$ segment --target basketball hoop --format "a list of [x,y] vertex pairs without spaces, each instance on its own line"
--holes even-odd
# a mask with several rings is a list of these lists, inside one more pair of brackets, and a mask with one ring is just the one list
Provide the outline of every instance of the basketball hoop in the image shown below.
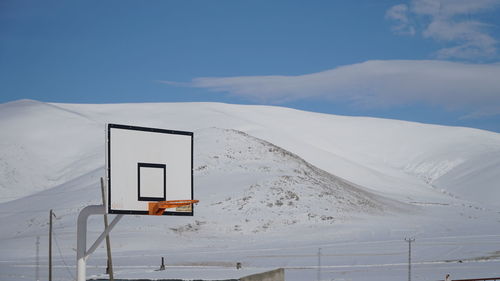
[[168,201],[149,202],[148,204],[148,208],[149,206],[148,213],[150,215],[161,215],[164,213],[165,209],[171,208],[175,208],[185,206],[189,206],[191,205],[199,202],[199,200],[170,200]]
[[[124,215],[158,215],[194,216],[194,204],[200,202],[196,200],[171,200],[181,198],[194,198],[193,169],[193,132],[181,131],[114,124],[106,124],[106,151],[105,155],[107,176],[107,204],[87,206],[79,212],[77,224],[77,281],[86,281],[86,261],[89,256],[109,234],[111,230]],[[87,250],[87,222],[90,215],[107,214],[117,214],[112,222],[105,226],[105,230],[97,239],[91,247]]]

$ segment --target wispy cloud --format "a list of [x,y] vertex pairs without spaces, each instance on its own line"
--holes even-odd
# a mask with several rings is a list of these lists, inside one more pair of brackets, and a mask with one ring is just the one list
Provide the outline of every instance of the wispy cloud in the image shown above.
[[386,18],[394,21],[395,23],[391,29],[397,34],[404,35],[415,35],[415,29],[414,25],[410,22],[408,14],[409,14],[408,10],[408,6],[404,4],[399,4],[390,8],[386,13]]
[[444,108],[465,110],[472,116],[500,114],[500,64],[474,64],[440,61],[422,61],[399,60],[395,61],[369,61],[357,64],[343,66],[321,72],[295,76],[251,76],[229,77],[210,77],[196,78],[186,83],[180,83],[165,81],[161,81],[162,83],[199,88],[204,88],[212,91],[225,92],[259,102],[276,103],[313,98],[331,101],[342,101],[350,103],[354,106],[371,107],[388,107],[418,103],[440,106]]
[[471,59],[494,57],[497,53],[497,46],[498,41],[487,32],[490,26],[486,23],[472,19],[477,15],[481,13],[490,12],[500,7],[500,0],[413,0],[408,4],[399,4],[392,7],[386,12],[386,18],[394,21],[393,30],[396,34],[414,35],[417,34],[417,26],[420,27],[420,34],[425,38],[432,39],[448,45],[436,52],[437,58],[448,58]]

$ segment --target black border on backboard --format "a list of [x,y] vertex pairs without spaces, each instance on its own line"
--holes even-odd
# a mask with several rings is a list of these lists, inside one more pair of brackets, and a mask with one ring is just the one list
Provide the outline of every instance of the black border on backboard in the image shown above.
[[[148,163],[137,163],[137,173],[138,177],[137,188],[138,201],[165,201],[166,199],[166,165],[164,164]],[[163,196],[161,197],[141,197],[141,168],[149,168],[162,169],[163,179]]]
[[[108,123],[106,130],[107,163],[107,167],[108,195],[108,214],[121,214],[144,215],[148,215],[148,211],[124,210],[115,210],[111,208],[111,195],[112,197],[111,188],[111,146],[111,129],[116,129],[133,130],[157,133],[170,134],[185,135],[191,137],[191,200],[195,199],[194,198],[194,190],[193,163],[194,165],[193,156],[194,152],[193,141],[193,132],[182,131],[172,130],[153,128],[134,126],[128,125],[112,124]],[[194,216],[194,207],[193,205],[190,212],[173,212],[167,211],[163,213],[163,215],[184,216]]]

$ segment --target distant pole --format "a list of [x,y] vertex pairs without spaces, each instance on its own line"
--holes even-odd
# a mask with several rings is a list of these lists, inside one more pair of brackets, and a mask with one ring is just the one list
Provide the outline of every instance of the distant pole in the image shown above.
[[321,279],[321,248],[318,248],[318,265],[317,280],[320,281]]
[[[106,237],[107,258],[107,268],[106,273],[109,274],[109,279],[110,281],[114,281],[114,277],[113,270],[112,261],[111,250],[109,233]],[[101,184],[101,190],[103,206],[107,206],[106,201],[106,194],[104,180],[101,176],[100,180]],[[108,219],[107,214],[105,209],[104,216],[104,222],[105,230],[109,227],[108,223]]]
[[53,215],[53,211],[54,210],[50,209],[49,220],[49,279],[47,280],[52,281],[52,230],[53,220],[52,222]]
[[408,258],[408,281],[411,281],[411,243],[415,241],[415,239],[413,238],[405,238],[405,241],[408,242],[409,247]]
[[35,273],[36,281],[38,281],[40,280],[39,275],[39,250],[40,240],[40,236],[37,236],[36,241],[36,271]]
[[162,270],[166,270],[165,269],[164,257],[161,257],[161,262],[160,271]]

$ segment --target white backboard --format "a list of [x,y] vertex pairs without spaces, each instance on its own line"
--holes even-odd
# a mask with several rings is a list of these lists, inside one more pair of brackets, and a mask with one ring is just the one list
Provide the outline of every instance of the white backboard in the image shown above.
[[[107,165],[108,200],[108,213],[119,214],[148,214],[148,202],[175,200],[193,200],[193,132],[188,132],[114,124],[107,124],[107,151],[106,155]],[[192,206],[166,209],[164,215],[193,215]]]

